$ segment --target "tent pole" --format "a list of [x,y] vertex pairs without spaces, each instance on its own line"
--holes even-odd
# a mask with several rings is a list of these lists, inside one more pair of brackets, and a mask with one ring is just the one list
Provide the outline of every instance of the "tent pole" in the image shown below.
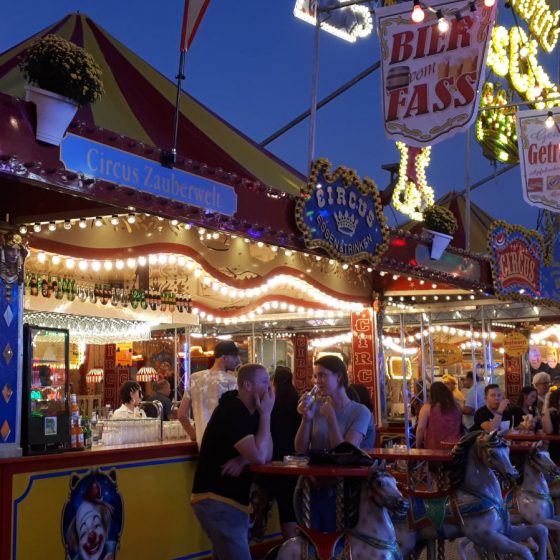
[[320,12],[317,4],[316,13],[316,20],[314,40],[313,67],[310,118],[309,143],[308,162],[308,171],[310,171],[314,159],[315,145],[316,117],[317,113],[318,81],[318,69],[319,47],[319,41],[321,25]]
[[173,167],[176,162],[177,154],[178,131],[180,108],[180,99],[182,88],[182,82],[185,78],[184,72],[186,51],[181,49],[178,75],[176,75],[177,85],[175,109],[173,135],[173,142],[171,152],[162,152],[162,165],[169,167]]

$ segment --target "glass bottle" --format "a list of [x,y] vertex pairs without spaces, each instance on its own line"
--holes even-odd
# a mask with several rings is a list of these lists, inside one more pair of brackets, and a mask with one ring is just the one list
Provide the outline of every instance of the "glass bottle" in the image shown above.
[[43,297],[49,297],[48,288],[48,282],[46,277],[44,276],[42,276],[41,283],[41,293]]
[[82,424],[83,435],[84,445],[85,449],[92,449],[92,430],[90,426],[89,418],[85,415],[82,419],[81,425]]
[[30,295],[35,296],[39,295],[38,294],[38,284],[36,276],[34,272],[31,276],[30,285]]

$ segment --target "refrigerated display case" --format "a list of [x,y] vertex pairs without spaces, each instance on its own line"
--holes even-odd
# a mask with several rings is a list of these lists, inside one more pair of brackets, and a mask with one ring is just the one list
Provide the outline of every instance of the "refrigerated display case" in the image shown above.
[[22,446],[24,455],[63,451],[69,448],[70,439],[69,380],[69,331],[65,329],[46,328],[29,325],[24,325],[24,380],[22,426]]

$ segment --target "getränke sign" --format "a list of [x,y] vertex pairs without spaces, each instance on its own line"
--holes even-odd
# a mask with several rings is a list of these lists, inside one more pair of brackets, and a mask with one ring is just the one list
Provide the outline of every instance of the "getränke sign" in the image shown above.
[[530,205],[556,212],[560,212],[560,109],[556,108],[551,110],[552,116],[551,126],[547,126],[548,110],[529,110],[516,113],[519,158],[521,170],[521,181],[524,200]]
[[314,165],[307,185],[303,187],[296,206],[296,223],[304,235],[306,246],[310,248],[322,247],[332,256],[343,262],[355,262],[366,259],[375,264],[386,248],[386,227],[377,189],[373,181],[367,178],[362,182],[354,172],[343,167],[339,167],[331,174],[328,160],[320,159]]
[[[491,8],[485,6],[483,0],[476,0],[472,5],[477,9],[471,12],[469,3],[464,0],[457,2],[442,2],[430,4],[431,10],[424,9],[424,19],[420,24],[411,20],[413,2],[404,2],[376,10],[381,48],[382,92],[382,102],[386,135],[392,139],[402,141],[411,146],[423,147],[437,143],[465,129],[474,122],[479,101],[480,84],[485,66],[488,45],[494,23],[497,0]],[[442,32],[438,27],[439,22],[436,12],[440,11],[448,24],[448,31]]]

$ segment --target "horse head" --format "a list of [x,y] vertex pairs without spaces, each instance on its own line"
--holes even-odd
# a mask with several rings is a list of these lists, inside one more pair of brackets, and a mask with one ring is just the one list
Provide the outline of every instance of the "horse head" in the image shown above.
[[560,479],[560,468],[551,460],[548,450],[548,446],[544,441],[540,441],[531,445],[531,446],[526,463],[529,467],[543,474],[549,483],[551,483]]
[[478,456],[481,462],[504,477],[509,483],[513,484],[520,474],[515,467],[511,464],[509,454],[509,449],[506,442],[497,430],[489,433],[482,432],[477,438],[476,443]]
[[379,508],[386,508],[392,512],[399,513],[405,512],[408,506],[408,502],[404,498],[397,486],[397,483],[394,477],[386,471],[386,461],[380,462],[376,460],[371,467],[367,482],[367,491],[370,499],[374,501]]

